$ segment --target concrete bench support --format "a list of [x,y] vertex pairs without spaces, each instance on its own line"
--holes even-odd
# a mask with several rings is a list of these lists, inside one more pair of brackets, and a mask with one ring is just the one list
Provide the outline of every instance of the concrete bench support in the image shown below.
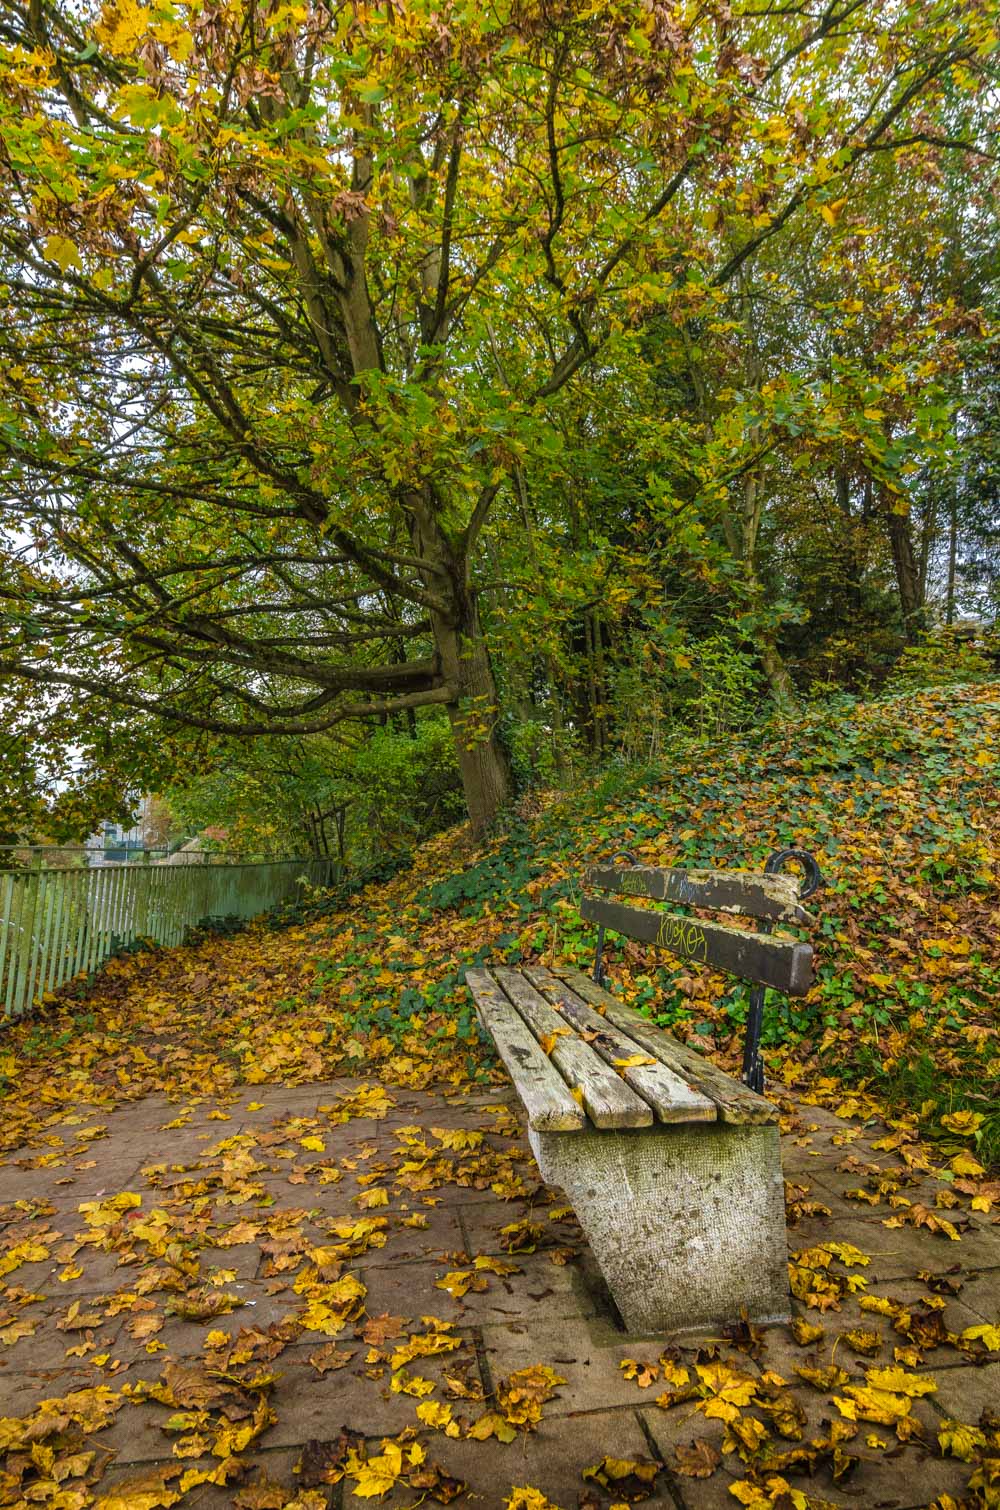
[[743,1315],[755,1323],[787,1319],[789,1312],[786,1239],[778,1129],[773,1125],[737,1125],[701,1122],[622,1130],[590,1129],[570,1135],[529,1130],[529,1139],[544,1180],[564,1189],[579,1219],[628,1330],[637,1333],[674,1332],[733,1322]]

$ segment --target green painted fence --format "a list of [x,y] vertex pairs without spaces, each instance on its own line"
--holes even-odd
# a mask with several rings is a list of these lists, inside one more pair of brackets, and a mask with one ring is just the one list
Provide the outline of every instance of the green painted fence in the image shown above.
[[119,865],[0,873],[0,1020],[18,1017],[41,1003],[46,995],[79,974],[90,973],[123,946],[137,939],[149,939],[163,945],[181,944],[188,929],[206,917],[254,917],[293,895],[303,879],[316,886],[333,884],[342,871],[336,861],[295,859],[253,864]]

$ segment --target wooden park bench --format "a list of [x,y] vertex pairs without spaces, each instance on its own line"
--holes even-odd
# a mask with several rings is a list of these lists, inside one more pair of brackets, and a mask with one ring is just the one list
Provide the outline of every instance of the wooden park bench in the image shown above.
[[[765,986],[799,996],[812,984],[812,947],[794,936],[762,930],[809,922],[800,902],[820,881],[812,856],[784,850],[760,874],[662,869],[613,863],[588,869],[584,884],[593,891],[644,900],[643,907],[585,894],[580,914],[600,927],[593,979],[578,970],[492,968],[467,971],[481,1025],[491,1036],[525,1109],[531,1145],[543,1178],[566,1191],[629,1332],[650,1333],[786,1318],[789,1310],[785,1219],[776,1107],[761,1095],[759,1040]],[[604,990],[602,950],[607,929],[754,983],[743,1084]],[[757,932],[649,906],[657,901],[758,920]],[[806,868],[806,885],[778,871],[792,857]]]

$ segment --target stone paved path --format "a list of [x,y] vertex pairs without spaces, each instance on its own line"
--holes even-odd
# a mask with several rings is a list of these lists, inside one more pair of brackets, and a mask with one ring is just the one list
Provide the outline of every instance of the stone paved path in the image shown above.
[[[160,1379],[168,1362],[195,1367],[205,1358],[207,1333],[268,1335],[255,1356],[276,1380],[264,1388],[276,1419],[238,1456],[256,1467],[225,1485],[201,1484],[184,1493],[184,1506],[282,1506],[304,1480],[293,1473],[307,1443],[334,1440],[344,1427],[372,1442],[417,1426],[429,1457],[469,1486],[458,1503],[498,1510],[515,1486],[533,1486],[564,1510],[621,1502],[580,1474],[604,1457],[661,1462],[648,1503],[690,1510],[736,1505],[728,1487],[747,1472],[733,1452],[703,1480],[679,1472],[677,1449],[698,1438],[721,1450],[727,1426],[684,1403],[667,1410],[656,1404],[663,1380],[643,1388],[619,1366],[627,1359],[656,1363],[665,1341],[624,1336],[571,1214],[541,1185],[505,1092],[447,1098],[393,1089],[385,1116],[330,1117],[356,1081],[291,1089],[250,1088],[220,1116],[212,1099],[186,1113],[153,1097],[102,1118],[107,1131],[78,1157],[37,1168],[37,1155],[0,1167],[0,1338],[0,1416],[27,1417],[41,1401],[104,1385],[116,1391]],[[870,1366],[893,1363],[892,1317],[859,1309],[861,1293],[940,1307],[948,1333],[997,1320],[1000,1232],[989,1216],[976,1217],[960,1243],[922,1228],[883,1226],[892,1209],[845,1200],[862,1164],[899,1169],[896,1155],[869,1146],[880,1134],[801,1106],[783,1134],[785,1172],[805,1210],[789,1234],[794,1250],[836,1240],[870,1254],[865,1291],[841,1296],[839,1310],[794,1309],[825,1332],[812,1349],[799,1346],[788,1327],[771,1327],[742,1350],[723,1339],[720,1357],[756,1378],[771,1369],[793,1384],[806,1413],[805,1436],[829,1431],[830,1393],[803,1386],[793,1367],[839,1365],[858,1386]],[[468,1421],[483,1414],[499,1382],[521,1368],[546,1364],[566,1381],[543,1406],[540,1425],[507,1445],[423,1430],[415,1397],[392,1390],[391,1350],[429,1315],[453,1324],[459,1348],[409,1365]],[[192,1424],[182,1460],[175,1456],[176,1406],[150,1399],[121,1406],[104,1427],[82,1433],[94,1459],[95,1497],[120,1488],[115,1506],[157,1506],[156,1484],[178,1486],[177,1470],[217,1464]],[[924,1507],[945,1493],[961,1500],[970,1469],[884,1427],[865,1425],[849,1448],[863,1459],[851,1477],[835,1484],[828,1471],[789,1480],[829,1505]],[[351,1320],[332,1345],[351,1359],[322,1374],[310,1360],[332,1337],[286,1326],[303,1308],[303,1293],[294,1290],[306,1239],[315,1249],[336,1240],[327,1219],[384,1219],[385,1246],[369,1246],[343,1267],[365,1285],[364,1313]],[[1000,1401],[1000,1364],[925,1344],[914,1370],[933,1377],[937,1391],[913,1401],[912,1414],[933,1444],[943,1418],[973,1422]],[[421,1185],[419,1156],[406,1163],[408,1146],[493,1127],[459,1183]],[[519,1273],[483,1272],[487,1287],[456,1296],[435,1283],[480,1255],[502,1255]],[[238,1308],[216,1317],[172,1313],[171,1297],[184,1296],[193,1272],[206,1281],[199,1293],[233,1295]],[[527,1220],[541,1228],[534,1251],[504,1252],[502,1229]],[[349,1481],[315,1490],[310,1504],[360,1504]],[[843,1341],[857,1327],[877,1333],[867,1358]],[[393,1507],[418,1503],[422,1491],[398,1486],[381,1502]],[[956,1268],[939,1296],[917,1275]],[[23,1503],[9,1477],[0,1481],[0,1504]],[[935,1198],[919,1177],[905,1189],[909,1201]],[[506,1171],[493,1181],[481,1153],[492,1148]],[[698,1339],[685,1338],[678,1364],[693,1363]],[[372,1191],[385,1189],[389,1204],[366,1207]],[[108,1205],[124,1191],[142,1203]],[[370,1320],[388,1315],[384,1339]],[[81,1231],[99,1243],[73,1244]],[[17,1320],[36,1324],[20,1337]]]

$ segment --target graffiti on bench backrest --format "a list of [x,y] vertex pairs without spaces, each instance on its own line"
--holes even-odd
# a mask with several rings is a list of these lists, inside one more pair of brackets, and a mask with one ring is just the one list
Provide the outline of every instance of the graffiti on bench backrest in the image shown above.
[[708,939],[703,928],[692,920],[676,916],[667,915],[660,920],[656,941],[657,945],[677,955],[703,962],[708,961]]

